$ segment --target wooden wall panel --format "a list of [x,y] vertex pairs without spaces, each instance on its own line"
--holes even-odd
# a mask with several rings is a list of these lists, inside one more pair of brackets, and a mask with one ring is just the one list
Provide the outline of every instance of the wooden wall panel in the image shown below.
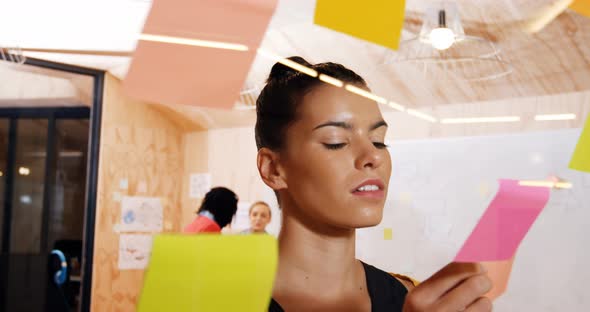
[[184,171],[182,177],[182,201],[181,224],[181,228],[192,222],[195,217],[195,214],[200,204],[200,199],[189,198],[189,181],[191,173],[204,173],[209,172],[208,161],[209,140],[207,131],[198,131],[184,134],[183,139],[184,167]]
[[[184,161],[183,132],[175,122],[164,117],[154,106],[127,98],[122,94],[120,82],[111,75],[106,75],[105,85],[100,153],[99,175],[95,232],[95,244],[93,264],[92,297],[92,311],[134,311],[137,299],[142,286],[143,270],[118,270],[117,263],[118,257],[119,234],[115,230],[115,225],[120,222],[120,196],[135,195],[161,197],[164,209],[164,232],[179,231],[181,227],[182,197],[182,181]],[[120,181],[125,179],[129,182],[126,190],[121,188]],[[139,186],[142,182],[147,186],[146,193],[140,192]]]

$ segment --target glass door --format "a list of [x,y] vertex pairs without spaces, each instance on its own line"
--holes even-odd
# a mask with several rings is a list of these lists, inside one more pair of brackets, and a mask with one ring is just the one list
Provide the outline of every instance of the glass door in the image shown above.
[[[10,118],[0,118],[0,222],[2,249],[0,279],[0,311],[78,311],[81,278],[80,268],[83,244],[86,179],[88,158],[89,120],[89,108],[74,110],[56,108],[52,109],[35,109],[34,117],[30,117],[29,110],[13,109],[0,109],[0,116],[10,114]],[[52,254],[56,250],[64,255],[69,273],[62,283],[55,282],[54,277],[62,262]]]

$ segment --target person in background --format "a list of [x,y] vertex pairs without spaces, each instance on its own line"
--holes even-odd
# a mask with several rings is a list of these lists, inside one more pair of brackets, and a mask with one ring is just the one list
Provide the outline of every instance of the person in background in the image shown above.
[[[262,181],[276,192],[282,215],[282,224],[279,236],[279,263],[268,312],[297,311],[417,312],[436,311],[492,311],[492,302],[483,295],[493,287],[483,265],[476,263],[451,263],[418,285],[403,277],[392,275],[375,267],[355,259],[355,229],[374,226],[381,222],[392,168],[391,160],[385,141],[387,125],[376,102],[287,67],[280,62],[274,65],[264,88],[257,99],[257,120],[255,128],[255,137],[258,149],[257,165]],[[331,63],[310,64],[300,57],[292,57],[291,60],[343,84],[370,91],[364,79],[352,71],[339,64]],[[398,257],[408,256],[401,250]]]
[[266,226],[270,223],[272,215],[271,210],[268,204],[262,201],[258,201],[251,205],[249,209],[250,228],[245,230],[240,233],[245,234],[257,234],[261,233],[263,234],[267,234],[266,230]]
[[184,233],[220,233],[222,228],[223,228],[231,222],[237,210],[238,197],[234,192],[224,187],[217,187],[212,189],[206,194],[198,211],[197,216],[192,223],[188,224],[184,229]]

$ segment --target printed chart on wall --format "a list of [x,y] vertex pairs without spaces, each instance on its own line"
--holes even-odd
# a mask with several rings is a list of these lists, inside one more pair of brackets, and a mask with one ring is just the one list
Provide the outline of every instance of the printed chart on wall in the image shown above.
[[163,231],[163,209],[161,199],[156,197],[124,196],[121,201],[121,217],[120,222],[117,226],[117,230],[120,234],[119,239],[118,269],[125,270],[146,269],[151,252],[153,234]]
[[128,196],[122,198],[121,207],[121,219],[119,231],[123,232],[161,232],[163,228],[163,210],[160,198],[150,197]]
[[121,270],[145,269],[148,264],[152,246],[153,238],[151,234],[121,234],[119,241],[119,249],[118,268]]

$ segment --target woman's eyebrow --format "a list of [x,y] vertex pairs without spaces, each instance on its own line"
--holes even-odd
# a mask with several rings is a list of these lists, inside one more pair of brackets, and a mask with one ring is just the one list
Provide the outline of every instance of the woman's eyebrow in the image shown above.
[[380,121],[372,125],[369,129],[369,131],[372,131],[384,126],[387,127],[388,127],[388,124],[383,120]]
[[344,122],[332,121],[328,121],[328,122],[321,124],[317,126],[313,129],[314,131],[321,128],[330,126],[337,127],[349,130],[353,128],[351,124]]

